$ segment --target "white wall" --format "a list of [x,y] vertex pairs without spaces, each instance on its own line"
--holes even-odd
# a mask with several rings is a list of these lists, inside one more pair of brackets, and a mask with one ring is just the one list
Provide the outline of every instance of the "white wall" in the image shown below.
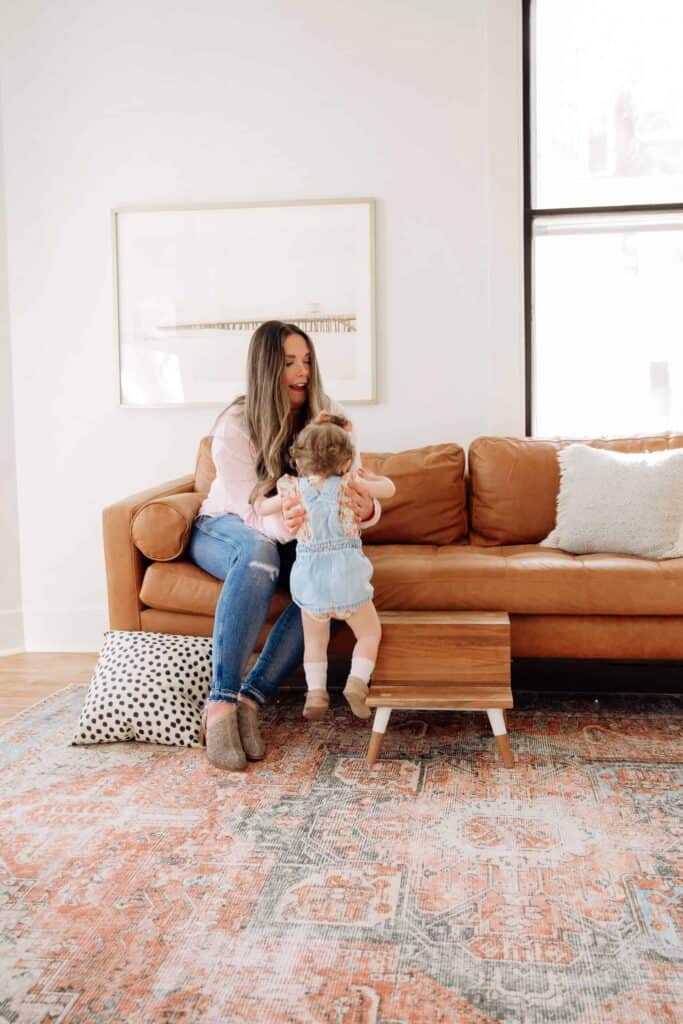
[[365,449],[386,450],[452,439],[464,445],[479,433],[523,433],[521,171],[521,16],[519,0],[205,0],[191,5],[170,0],[26,0],[6,7],[2,80],[12,345],[26,647],[33,650],[96,649],[107,620],[99,512],[104,505],[130,492],[191,470],[197,442],[216,410],[134,410],[118,408],[114,343],[110,208],[130,204],[170,204],[370,195],[377,197],[378,404],[352,410]]
[[21,649],[23,645],[23,620],[21,608],[21,596],[15,453],[8,298],[7,289],[7,257],[2,149],[2,133],[0,129],[0,654]]

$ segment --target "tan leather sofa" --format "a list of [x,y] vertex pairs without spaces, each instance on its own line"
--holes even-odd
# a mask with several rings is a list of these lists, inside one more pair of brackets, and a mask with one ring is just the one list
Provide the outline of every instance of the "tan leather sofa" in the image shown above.
[[[683,659],[683,558],[656,562],[624,555],[600,554],[577,556],[538,545],[554,526],[559,477],[557,450],[572,441],[480,437],[469,448],[466,475],[464,450],[452,443],[388,455],[364,454],[364,464],[395,479],[397,495],[385,503],[381,522],[364,534],[365,551],[374,564],[375,601],[379,609],[448,609],[505,610],[510,614],[512,654],[514,658]],[[104,538],[111,628],[210,636],[221,583],[187,560],[184,554],[193,519],[214,475],[208,437],[201,442],[195,473],[117,502],[104,510]],[[597,447],[636,451],[683,447],[683,435],[590,440]],[[351,650],[352,636],[344,626],[334,635],[332,653]],[[277,615],[289,597],[277,592],[269,621]]]

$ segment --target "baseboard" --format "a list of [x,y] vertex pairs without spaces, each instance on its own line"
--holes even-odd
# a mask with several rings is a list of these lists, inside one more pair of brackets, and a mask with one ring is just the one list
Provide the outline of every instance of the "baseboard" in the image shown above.
[[23,652],[25,643],[23,613],[20,608],[7,610],[0,610],[0,655],[6,655]]

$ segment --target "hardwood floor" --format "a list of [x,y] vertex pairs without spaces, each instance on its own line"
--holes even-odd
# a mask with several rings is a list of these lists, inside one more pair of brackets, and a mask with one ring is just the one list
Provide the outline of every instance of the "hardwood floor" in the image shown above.
[[46,653],[41,652],[9,655],[0,657],[0,724],[22,710],[33,705],[52,693],[72,683],[89,683],[97,658],[97,653]]

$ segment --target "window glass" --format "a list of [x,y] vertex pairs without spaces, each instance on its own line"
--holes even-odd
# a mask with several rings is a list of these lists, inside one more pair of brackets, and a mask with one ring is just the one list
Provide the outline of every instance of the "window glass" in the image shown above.
[[683,430],[683,214],[651,214],[537,217],[533,225],[533,358],[532,433],[537,436],[566,436],[583,437]]
[[531,41],[531,132],[532,206],[537,209],[683,202],[683,0],[543,0],[532,2]]

